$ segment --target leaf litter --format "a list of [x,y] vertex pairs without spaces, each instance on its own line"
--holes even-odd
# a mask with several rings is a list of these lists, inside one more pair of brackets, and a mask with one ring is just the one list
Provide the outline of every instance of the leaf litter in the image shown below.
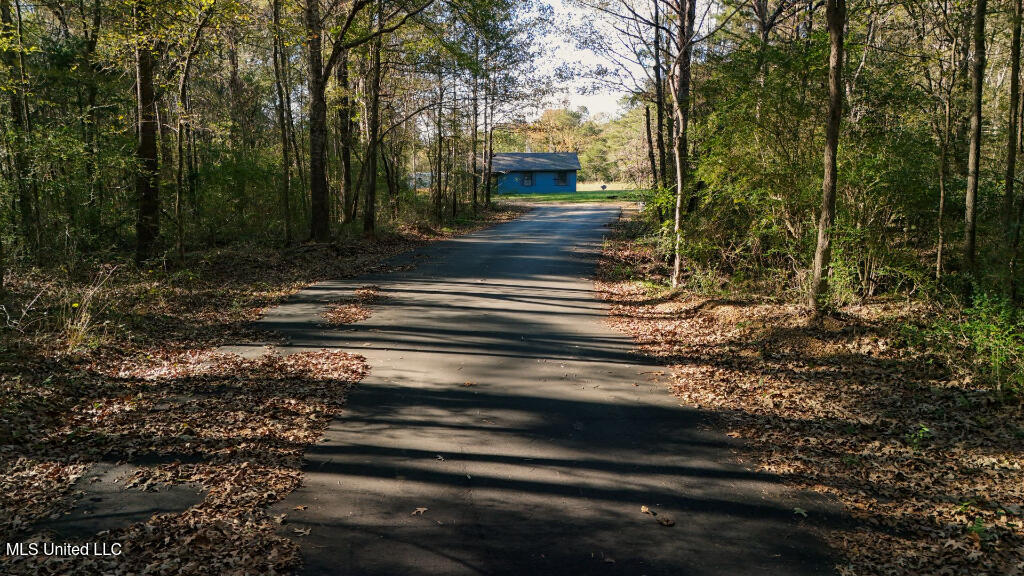
[[321,316],[323,321],[321,326],[332,327],[349,324],[369,319],[372,315],[371,305],[379,304],[385,300],[377,286],[364,286],[354,291],[354,295],[349,298],[340,299],[327,305]]

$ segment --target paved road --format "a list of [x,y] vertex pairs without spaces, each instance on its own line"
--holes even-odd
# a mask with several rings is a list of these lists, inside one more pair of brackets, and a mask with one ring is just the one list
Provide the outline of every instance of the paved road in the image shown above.
[[[299,538],[307,573],[368,575],[549,574],[671,574],[676,575],[827,574],[833,567],[825,547],[792,511],[796,505],[809,509],[813,520],[833,513],[828,506],[784,490],[772,478],[752,473],[732,461],[728,438],[699,428],[701,414],[683,407],[648,373],[656,368],[631,355],[631,342],[605,324],[605,309],[594,297],[591,275],[606,223],[618,216],[614,206],[541,206],[519,220],[427,248],[408,258],[417,266],[401,273],[316,285],[264,318],[265,326],[285,333],[293,349],[336,347],[365,355],[373,370],[355,389],[343,414],[330,425],[325,441],[309,450],[303,485],[272,512],[289,514],[286,530],[308,528],[311,534]],[[370,319],[335,332],[315,327],[322,303],[369,283],[378,284],[388,299]],[[668,528],[640,510],[643,505],[676,523]]]

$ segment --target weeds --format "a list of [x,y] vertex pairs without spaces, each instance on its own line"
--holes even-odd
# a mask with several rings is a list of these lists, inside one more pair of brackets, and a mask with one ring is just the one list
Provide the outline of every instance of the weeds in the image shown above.
[[99,271],[89,285],[77,297],[73,290],[65,290],[62,300],[62,332],[67,352],[71,353],[76,351],[89,342],[94,326],[94,317],[100,314],[107,305],[101,297],[104,286],[117,269],[117,265]]
[[1015,308],[1006,299],[984,293],[977,293],[971,306],[960,310],[959,306],[951,306],[931,324],[922,328],[911,326],[903,326],[903,334],[909,345],[926,346],[938,356],[964,380],[971,380],[995,390],[1001,395],[1024,393],[1024,322]]
[[906,442],[916,451],[921,449],[922,444],[933,437],[933,431],[923,424],[919,424],[917,429],[913,432],[905,435]]

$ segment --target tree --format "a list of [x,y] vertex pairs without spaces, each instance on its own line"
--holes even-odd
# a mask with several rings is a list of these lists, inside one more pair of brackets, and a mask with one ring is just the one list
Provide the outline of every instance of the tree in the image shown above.
[[[368,143],[366,157],[367,162],[364,219],[363,233],[371,236],[375,233],[376,211],[377,164],[380,146],[380,105],[381,71],[381,55],[383,43],[383,34],[378,34],[372,42],[371,51],[371,62],[368,82],[369,88],[368,101]],[[384,12],[384,5],[383,0],[376,0],[375,27],[379,30],[383,26]]]
[[[654,104],[656,121],[651,140],[656,147],[652,180],[663,190],[669,187],[672,168],[668,166],[668,154],[666,139],[674,138],[674,112],[669,114],[671,87],[666,85],[672,75],[676,60],[671,53],[673,26],[679,26],[664,15],[669,12],[678,12],[680,6],[665,0],[644,1],[622,0],[612,3],[589,0],[576,0],[577,4],[595,12],[609,22],[602,22],[596,19],[578,33],[578,41],[595,52],[613,67],[597,66],[585,73],[588,78],[604,85],[627,91],[635,98]],[[642,75],[634,73],[638,67]]]
[[8,143],[12,150],[16,193],[22,236],[32,244],[39,244],[40,223],[36,214],[37,206],[34,206],[32,190],[36,187],[35,178],[31,175],[25,150],[29,131],[28,103],[25,97],[25,77],[20,26],[16,25],[12,16],[10,0],[0,0],[0,37],[4,42],[3,60],[10,73],[10,84],[7,88],[9,99],[9,114],[11,130]]
[[985,23],[987,0],[976,0],[976,8],[974,24],[974,57],[971,69],[972,108],[970,123],[970,138],[965,206],[965,237],[964,248],[965,268],[973,275],[976,271],[976,235],[977,199],[979,184],[979,169],[981,160],[982,120],[982,109],[984,85],[985,59]]
[[151,9],[148,0],[136,0],[133,6],[136,38],[135,42],[136,88],[138,128],[137,133],[136,159],[138,164],[135,182],[137,202],[136,241],[136,260],[141,261],[154,257],[160,232],[159,163],[157,145],[156,89],[154,82],[154,65],[151,44]]
[[[180,68],[178,84],[178,104],[179,112],[176,133],[177,168],[175,179],[175,189],[174,210],[176,233],[176,251],[180,262],[184,262],[184,223],[183,204],[186,193],[185,188],[190,184],[186,175],[185,158],[185,140],[187,135],[189,118],[188,89],[190,75],[194,59],[198,50],[204,28],[209,22],[212,15],[212,5],[200,12],[193,35],[186,49]],[[277,64],[275,42],[275,65]]]
[[1020,64],[1022,13],[1023,0],[1013,0],[1013,7],[1010,55],[1010,79],[1008,109],[1006,166],[1004,181],[1003,214],[1003,225],[1005,232],[1005,239],[1009,256],[1008,289],[1011,299],[1015,297],[1015,281],[1014,258],[1017,222],[1014,216],[1016,170],[1020,133]]
[[305,0],[305,22],[308,39],[308,81],[310,104],[309,120],[310,190],[311,203],[310,224],[312,238],[317,241],[326,241],[330,235],[330,216],[327,177],[327,108],[326,91],[328,82],[345,51],[361,46],[383,35],[396,31],[411,18],[432,4],[434,0],[423,0],[415,5],[399,2],[396,10],[388,13],[382,19],[373,19],[377,23],[367,32],[352,34],[353,28],[364,9],[375,5],[374,0],[353,0],[340,18],[340,24],[333,29],[331,33],[333,44],[327,60],[323,58],[323,39],[324,33],[319,0]]
[[291,127],[286,111],[290,106],[285,97],[283,74],[284,69],[287,65],[281,23],[281,8],[282,0],[273,0],[272,6],[273,30],[273,53],[274,83],[276,95],[276,112],[280,135],[281,165],[281,203],[285,224],[285,245],[291,244],[293,237],[290,199],[291,193],[291,165],[289,135]]
[[835,220],[836,190],[838,177],[837,158],[839,134],[843,103],[843,83],[842,79],[843,67],[844,31],[846,20],[846,9],[845,0],[826,0],[826,18],[830,41],[828,119],[826,125],[826,139],[824,153],[824,174],[822,188],[821,214],[818,223],[817,243],[812,271],[812,279],[809,303],[816,315],[820,315],[824,302],[824,297],[827,293],[828,277],[832,256],[833,228]]
[[[305,9],[305,21],[308,37],[308,83],[310,103],[309,116],[309,144],[310,172],[309,179],[311,203],[310,208],[310,231],[312,239],[325,242],[330,236],[328,199],[326,146],[327,140],[327,112],[326,89],[330,68],[325,69],[323,58],[323,31],[320,10],[320,0],[306,0]],[[350,10],[349,24],[355,16],[359,2],[354,2]]]
[[693,40],[693,27],[695,18],[696,0],[677,0],[672,7],[678,22],[675,41],[675,53],[672,70],[672,96],[676,130],[673,151],[676,169],[676,187],[673,231],[674,235],[672,286],[677,288],[681,282],[682,266],[682,224],[684,207],[687,202],[688,168],[688,130],[690,98],[691,63]]

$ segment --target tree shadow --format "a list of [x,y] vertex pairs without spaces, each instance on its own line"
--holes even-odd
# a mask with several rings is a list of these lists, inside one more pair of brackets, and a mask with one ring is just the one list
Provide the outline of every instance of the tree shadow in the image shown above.
[[[703,413],[674,406],[657,384],[645,401],[588,400],[590,395],[537,390],[506,375],[501,385],[486,388],[425,385],[414,380],[373,381],[357,388],[342,416],[333,422],[324,441],[307,450],[304,485],[270,511],[289,514],[281,533],[310,530],[302,539],[305,573],[422,574],[720,574],[724,573],[821,574],[831,571],[832,561],[811,527],[837,528],[847,522],[826,500],[780,489],[780,478],[747,470],[725,456],[738,445],[724,436],[702,429]],[[658,523],[658,517],[673,519],[671,528]],[[794,513],[795,509],[807,511],[809,519]],[[660,516],[643,513],[646,506]]]

